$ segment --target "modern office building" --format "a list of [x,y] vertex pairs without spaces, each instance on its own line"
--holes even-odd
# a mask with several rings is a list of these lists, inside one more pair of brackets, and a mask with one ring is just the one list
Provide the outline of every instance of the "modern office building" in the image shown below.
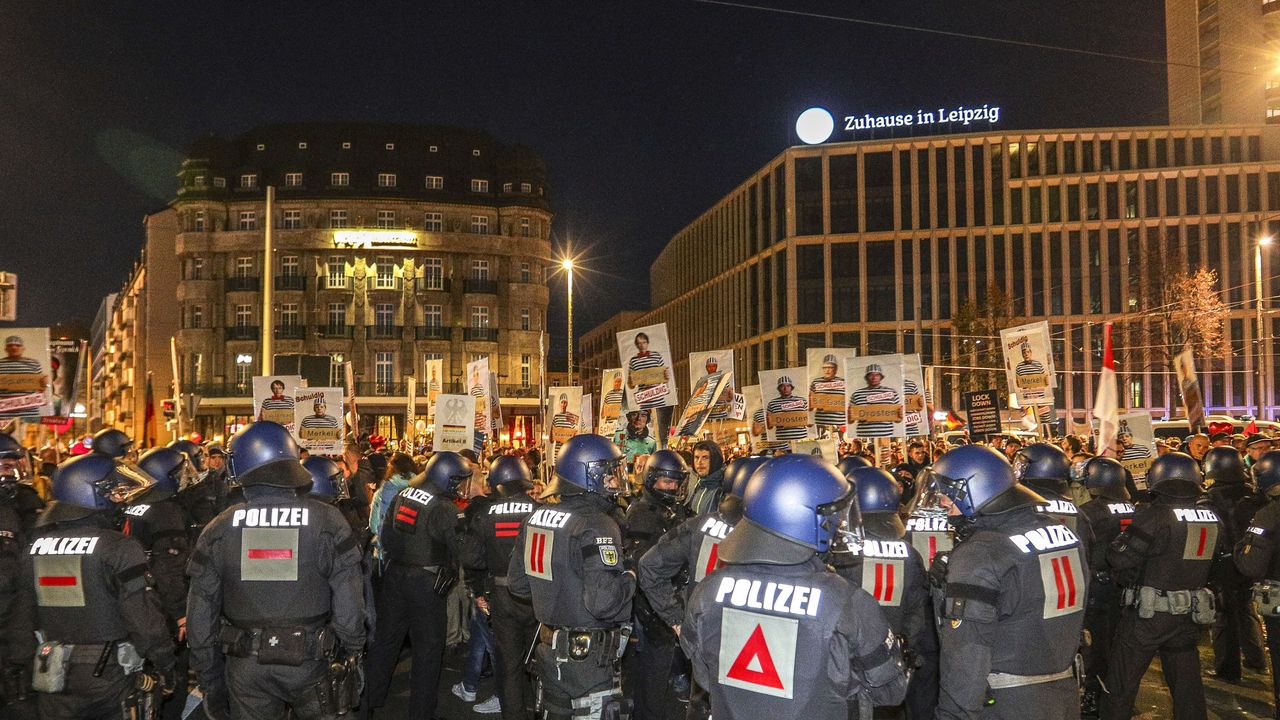
[[[251,419],[250,380],[265,371],[262,340],[264,283],[271,283],[274,372],[289,375],[298,367],[312,384],[343,385],[342,363],[353,362],[364,431],[400,438],[407,404],[406,375],[424,379],[427,360],[442,359],[446,392],[461,385],[466,362],[486,356],[498,376],[508,434],[520,423],[525,437],[533,437],[541,362],[539,347],[548,299],[543,270],[550,255],[550,192],[542,160],[526,147],[502,144],[481,131],[447,127],[373,124],[313,123],[263,126],[230,140],[210,138],[194,144],[178,172],[178,191],[165,213],[174,219],[164,238],[148,236],[148,242],[167,243],[180,271],[163,308],[173,319],[182,392],[202,396],[194,428],[210,439],[226,435]],[[267,224],[272,228],[271,276],[264,278]],[[425,391],[418,392],[417,417],[427,415]],[[170,386],[154,386],[157,397],[169,397]],[[276,188],[269,216],[266,187]]]
[[1276,63],[1280,47],[1280,0],[1165,0],[1167,78],[1169,101],[1169,121],[1171,125],[1214,124],[1259,124],[1280,120],[1280,64]]
[[[1255,364],[1261,361],[1273,387],[1280,386],[1273,352],[1255,352],[1253,267],[1256,242],[1263,232],[1276,233],[1280,210],[1280,129],[1259,122],[1251,125],[1040,130],[850,142],[787,148],[672,238],[650,269],[652,309],[632,321],[633,326],[667,322],[683,399],[688,352],[733,347],[740,385],[752,384],[758,371],[803,364],[806,347],[853,347],[862,355],[918,351],[932,371],[937,406],[958,408],[961,375],[975,365],[978,338],[958,338],[950,319],[960,306],[995,283],[1013,299],[1013,323],[1048,320],[1060,379],[1056,402],[1059,414],[1092,406],[1101,353],[1103,322],[1116,320],[1116,347],[1138,350],[1141,324],[1155,321],[1155,291],[1170,267],[1215,269],[1229,313],[1225,328],[1233,350],[1227,357],[1198,359],[1208,407],[1237,414],[1256,411]],[[1120,370],[1122,407],[1151,408],[1157,416],[1179,402],[1166,364],[1140,363],[1136,352]],[[1262,271],[1268,314],[1280,293],[1280,263],[1273,246],[1263,249]],[[1280,333],[1280,318],[1267,314],[1269,339]],[[1275,416],[1274,399],[1268,396],[1266,417]]]
[[620,367],[620,362],[616,337],[616,333],[636,326],[636,319],[643,315],[641,311],[628,310],[619,312],[584,333],[577,342],[578,358],[575,363],[577,373],[576,382],[583,386],[583,393],[592,393],[597,399],[600,395],[603,370]]

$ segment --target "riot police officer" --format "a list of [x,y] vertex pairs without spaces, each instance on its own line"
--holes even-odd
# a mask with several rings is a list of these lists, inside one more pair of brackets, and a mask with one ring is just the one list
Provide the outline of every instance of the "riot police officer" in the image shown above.
[[179,488],[177,497],[187,514],[192,530],[193,541],[199,535],[201,530],[228,506],[228,470],[224,467],[219,471],[207,469],[207,458],[204,448],[190,440],[180,439],[171,443],[168,447],[186,455],[195,472],[195,476],[191,482]]
[[1073,530],[1038,510],[1047,500],[1015,480],[1012,467],[998,452],[984,446],[965,445],[946,452],[929,471],[944,497],[959,541],[945,560],[944,584],[939,588],[940,692],[936,718],[1025,718],[1030,707],[1041,720],[1073,720],[1079,717],[1078,687],[1072,669],[1080,637],[1087,584],[1084,549]]
[[692,593],[681,629],[681,643],[692,662],[696,680],[710,692],[713,718],[765,717],[777,720],[846,720],[850,702],[859,699],[862,706],[901,703],[908,683],[899,645],[878,604],[869,594],[829,570],[818,557],[832,548],[837,533],[848,524],[848,512],[855,499],[854,489],[829,463],[808,455],[786,455],[767,462],[746,483],[743,518],[719,547],[719,558],[725,564],[706,577]]
[[906,509],[906,533],[905,538],[921,556],[925,564],[926,570],[931,570],[937,558],[950,552],[955,543],[954,528],[948,520],[947,509],[942,505],[940,492],[925,472],[916,476],[914,496]]
[[1134,512],[1128,489],[1128,473],[1118,460],[1098,456],[1085,462],[1081,470],[1081,485],[1092,498],[1079,507],[1080,515],[1085,518],[1094,534],[1094,541],[1088,550],[1088,566],[1092,577],[1087,596],[1084,625],[1087,641],[1082,653],[1085,677],[1081,680],[1084,690],[1081,706],[1082,717],[1097,718],[1101,691],[1107,674],[1109,645],[1120,615],[1120,589],[1106,561],[1108,546],[1132,520]]
[[615,444],[600,435],[578,434],[565,443],[556,460],[555,476],[543,494],[544,504],[525,520],[509,564],[509,589],[515,597],[530,598],[541,629],[533,657],[540,693],[542,718],[604,720],[629,717],[629,703],[622,698],[619,662],[629,639],[625,625],[630,621],[636,584],[634,573],[623,568],[621,532],[609,513],[626,487],[619,470],[624,458]]
[[467,583],[482,610],[488,612],[496,646],[495,670],[498,677],[497,690],[505,720],[525,720],[533,699],[523,660],[534,639],[537,624],[531,604],[512,596],[508,588],[508,569],[521,524],[539,505],[529,494],[534,482],[529,467],[519,457],[504,455],[493,460],[486,479],[490,494],[472,499],[466,510],[468,538],[464,551],[464,565],[467,570]]
[[[1230,563],[1221,563],[1211,580],[1211,586],[1216,595],[1218,616],[1211,630],[1214,653],[1214,673],[1220,679],[1230,682],[1239,682],[1242,678],[1242,663],[1256,672],[1265,672],[1265,659],[1260,628],[1251,607],[1250,582]],[[1227,547],[1234,547],[1242,538],[1243,533],[1258,506],[1253,497],[1253,484],[1240,453],[1234,447],[1225,446],[1208,449],[1203,460],[1204,475],[1209,484],[1206,494],[1207,502],[1222,522]]]
[[[667,533],[690,517],[691,511],[682,504],[683,489],[690,472],[684,460],[673,451],[664,449],[654,453],[646,465],[641,495],[628,506],[622,525],[624,544],[623,558],[627,568],[636,570],[639,560]],[[634,716],[639,720],[653,720],[661,717],[667,704],[673,661],[678,641],[670,625],[659,616],[641,593],[634,600],[635,636],[632,652],[627,659],[630,688],[629,694],[634,700]],[[713,492],[718,493],[723,491],[725,471]]]
[[380,535],[384,568],[378,594],[377,627],[369,656],[367,698],[371,711],[384,705],[402,644],[407,634],[413,646],[410,706],[417,717],[434,718],[445,644],[447,617],[446,598],[457,579],[456,569],[460,551],[457,508],[452,501],[459,489],[474,473],[470,460],[455,452],[436,452],[422,471],[393,499],[386,512]]
[[1257,513],[1246,527],[1242,538],[1234,548],[1234,564],[1243,575],[1257,582],[1252,593],[1266,628],[1266,640],[1271,656],[1273,695],[1273,708],[1280,714],[1280,502],[1275,502],[1280,496],[1280,451],[1273,450],[1262,455],[1254,465],[1253,472],[1257,488],[1268,501]]
[[105,454],[92,453],[69,460],[58,467],[51,482],[54,501],[40,517],[23,559],[22,588],[30,607],[34,607],[34,623],[42,638],[33,672],[40,714],[44,718],[120,717],[121,712],[137,708],[137,689],[154,688],[159,681],[168,691],[173,688],[174,650],[140,543],[112,529],[120,506],[130,502],[152,483],[138,471]]
[[1089,538],[1079,526],[1078,508],[1071,499],[1069,487],[1071,464],[1069,458],[1058,446],[1047,443],[1035,443],[1022,447],[1012,458],[1013,470],[1015,479],[1045,500],[1038,509],[1059,523],[1064,524],[1087,543]]
[[[742,499],[748,477],[768,460],[757,455],[732,460],[724,473],[721,491],[723,498],[715,511],[691,518],[661,537],[655,545],[641,557],[638,567],[638,584],[653,611],[678,634],[688,599],[698,584],[719,565],[718,547],[742,517]],[[710,700],[705,688],[694,681],[691,689],[687,720],[705,720],[710,713]]]
[[363,547],[368,530],[367,520],[363,519],[359,513],[353,512],[345,502],[350,499],[348,480],[339,465],[328,457],[311,455],[301,462],[311,475],[312,483],[309,494],[335,506],[347,521],[354,535]]
[[1169,453],[1154,460],[1147,474],[1149,499],[1138,504],[1131,524],[1110,544],[1106,560],[1125,589],[1122,596],[1123,610],[1110,647],[1110,663],[1099,715],[1105,720],[1128,720],[1143,675],[1157,651],[1161,657],[1164,676],[1170,692],[1175,720],[1206,717],[1206,708],[1196,643],[1200,627],[1214,622],[1213,594],[1206,588],[1211,568],[1223,545],[1221,521],[1211,509],[1197,505],[1203,490],[1201,470],[1195,459],[1182,453]]
[[35,716],[34,703],[30,687],[31,658],[34,650],[33,631],[29,614],[19,601],[21,577],[19,572],[22,552],[39,513],[46,505],[26,481],[30,478],[29,458],[24,448],[8,434],[0,434],[0,710],[14,717],[29,718]]
[[905,541],[905,527],[898,513],[902,488],[895,477],[880,468],[864,467],[855,469],[846,476],[856,489],[863,533],[861,542],[842,542],[826,557],[836,572],[871,595],[879,604],[894,634],[905,643],[914,667],[906,699],[907,717],[912,720],[932,718],[938,696],[938,648],[929,584],[923,560],[918,551]]
[[112,428],[104,428],[93,435],[90,452],[115,459],[124,459],[133,448],[133,440],[127,434],[120,430]]
[[287,430],[279,424],[262,421],[245,426],[230,442],[229,474],[243,487],[246,501],[217,515],[200,536],[189,565],[188,633],[191,661],[204,691],[204,710],[209,717],[283,717],[287,708],[297,718],[327,718],[355,705],[354,677],[356,660],[366,640],[359,550],[347,523],[334,507],[304,494],[313,480],[299,460],[299,448]]

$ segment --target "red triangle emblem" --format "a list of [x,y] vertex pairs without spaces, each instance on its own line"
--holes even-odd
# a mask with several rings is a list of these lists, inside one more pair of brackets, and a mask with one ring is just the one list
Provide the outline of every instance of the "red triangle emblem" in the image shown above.
[[761,627],[758,623],[741,651],[726,674],[726,677],[743,682],[783,690],[783,684],[775,665]]

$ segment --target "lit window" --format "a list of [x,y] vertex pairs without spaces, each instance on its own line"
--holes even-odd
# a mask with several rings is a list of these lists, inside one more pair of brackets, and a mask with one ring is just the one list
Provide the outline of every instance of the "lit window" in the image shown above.
[[375,287],[379,289],[389,289],[394,288],[394,277],[395,261],[393,257],[385,256],[381,256],[377,258],[375,265]]
[[531,223],[529,217],[520,217],[520,235],[523,237],[531,237]]
[[205,187],[206,183],[206,178],[202,175],[198,175],[193,178],[193,185],[197,187]]
[[478,193],[487,193],[489,190],[489,181],[482,179],[471,179],[471,191]]
[[266,146],[260,143],[256,145],[256,149],[259,151],[264,151]]
[[235,383],[240,389],[245,389],[249,386],[254,370],[252,363],[252,358],[247,363],[237,364],[235,367]]
[[442,213],[436,212],[429,212],[425,214],[424,230],[431,232],[441,232],[443,229],[443,224]]
[[189,279],[194,280],[201,280],[205,279],[205,262],[203,258],[191,258],[189,265]]
[[331,174],[331,185],[335,187],[344,187],[349,186],[350,182],[349,173],[345,172],[335,172]]
[[434,176],[428,175],[425,179],[425,185],[426,189],[432,189],[437,190],[443,188],[443,176]]
[[302,172],[291,172],[285,174],[285,187],[300,187],[302,184]]
[[[332,353],[330,356],[330,364],[329,385],[337,387],[344,386],[345,380],[344,355],[341,353]],[[344,145],[349,145],[349,143],[344,143]]]
[[471,215],[471,230],[472,234],[487,234],[488,230],[488,217],[483,215]]
[[429,152],[434,153],[438,152],[438,146],[436,145],[430,145],[429,148]]
[[348,227],[348,210],[330,210],[330,228],[339,229]]
[[198,231],[205,231],[206,227],[206,218],[205,211],[201,210],[195,212],[193,222],[193,230]]
[[478,149],[473,149],[472,154],[474,157],[478,157],[481,155],[481,151]]
[[378,173],[378,186],[380,187],[389,188],[396,187],[397,183],[397,176],[393,173]]
[[395,148],[395,144],[393,143],[389,143],[385,144],[385,149],[388,150],[394,150]]
[[302,226],[301,211],[297,209],[283,210],[283,229],[300,229]]
[[502,184],[502,193],[510,193],[513,187],[513,183],[507,182]]
[[327,263],[327,286],[331,288],[344,288],[346,285],[346,277],[345,258],[340,255],[329,256]]
[[253,256],[240,256],[236,258],[235,264],[234,275],[239,278],[252,277],[255,265]]
[[250,211],[240,211],[239,214],[238,229],[243,231],[246,230],[256,230],[256,211],[248,210]]
[[520,312],[520,330],[530,330],[530,310],[527,308],[522,308]]
[[195,305],[190,307],[189,320],[189,328],[202,328],[204,324],[203,321],[203,306]]
[[490,308],[486,306],[475,306],[471,308],[471,327],[476,328],[485,328],[489,326],[489,318]]
[[239,304],[235,306],[235,326],[239,328],[251,327],[253,319],[253,306],[248,304]]
[[489,280],[490,264],[488,260],[473,260],[471,266],[471,278],[477,280]]
[[305,142],[299,142],[298,145],[298,149],[302,149],[303,150],[307,149],[307,143]]
[[258,186],[256,174],[245,174],[240,176],[240,187],[248,189],[255,188]]
[[378,228],[385,229],[391,229],[395,227],[395,210],[378,210],[376,223]]
[[531,265],[527,262],[522,262],[520,265],[520,282],[526,283],[531,282]]
[[520,374],[522,386],[527,387],[530,385],[531,368],[531,356],[528,354],[522,354],[521,357]]
[[531,183],[521,183],[520,188],[520,193],[529,193],[532,191],[532,187]]
[[424,259],[423,270],[424,283],[427,290],[443,290],[443,264],[441,258],[432,257]]
[[349,142],[345,142],[341,143],[341,148],[345,150],[350,149],[351,149],[351,143]]

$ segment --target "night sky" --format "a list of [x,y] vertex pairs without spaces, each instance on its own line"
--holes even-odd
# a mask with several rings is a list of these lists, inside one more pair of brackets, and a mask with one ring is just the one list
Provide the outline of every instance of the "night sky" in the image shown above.
[[[120,288],[139,251],[144,214],[163,208],[173,195],[177,165],[191,140],[211,132],[229,137],[268,122],[342,120],[446,124],[485,129],[501,141],[528,143],[544,157],[550,169],[556,240],[582,252],[590,274],[578,276],[575,315],[578,334],[621,309],[647,306],[649,265],[672,235],[792,142],[793,118],[809,105],[824,105],[839,114],[884,114],[934,107],[999,103],[1005,128],[1058,128],[1165,123],[1165,69],[1161,66],[692,2],[482,2],[272,3],[48,2],[17,0],[0,5],[0,268],[20,274],[20,326],[91,320],[103,295]],[[806,2],[766,0],[771,6],[1158,59],[1164,58],[1162,3],[1157,0],[1081,0],[1047,3],[970,0],[963,2]],[[548,322],[553,338],[564,334],[563,289],[554,284]]]

